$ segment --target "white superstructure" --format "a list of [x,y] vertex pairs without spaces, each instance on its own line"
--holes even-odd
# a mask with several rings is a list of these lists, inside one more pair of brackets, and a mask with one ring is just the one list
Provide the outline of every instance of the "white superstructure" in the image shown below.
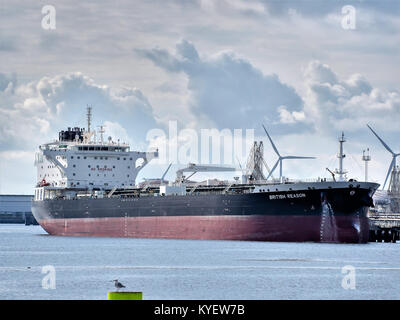
[[[152,152],[145,152],[131,151],[129,145],[124,143],[114,142],[110,136],[106,142],[103,139],[104,128],[102,126],[100,130],[101,136],[100,142],[96,140],[95,132],[91,131],[86,131],[82,128],[70,128],[66,131],[61,131],[57,141],[41,145],[35,157],[35,165],[37,168],[37,188],[46,186],[57,189],[68,189],[109,190],[113,188],[127,188],[135,186],[135,180],[139,171],[152,159],[158,157],[158,151]],[[90,116],[88,119],[88,128],[90,128]]]

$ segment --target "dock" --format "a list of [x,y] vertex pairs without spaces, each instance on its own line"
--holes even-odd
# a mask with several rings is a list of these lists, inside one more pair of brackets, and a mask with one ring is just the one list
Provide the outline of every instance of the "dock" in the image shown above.
[[395,213],[391,214],[382,214],[370,216],[369,219],[370,230],[369,235],[369,242],[390,242],[395,243],[396,241],[400,241],[400,213]]

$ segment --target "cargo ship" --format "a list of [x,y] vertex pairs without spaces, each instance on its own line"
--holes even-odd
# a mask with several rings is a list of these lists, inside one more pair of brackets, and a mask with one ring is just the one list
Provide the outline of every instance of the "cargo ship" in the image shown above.
[[[319,179],[312,182],[287,180],[282,174],[282,160],[305,157],[282,157],[264,127],[270,141],[279,158],[267,178],[263,174],[262,142],[255,142],[250,155],[250,170],[243,171],[242,180],[237,177],[232,181],[217,181],[191,182],[185,173],[229,171],[236,171],[235,168],[191,164],[177,171],[176,181],[168,182],[163,178],[145,182],[139,185],[135,183],[138,172],[150,161],[158,157],[158,150],[151,152],[131,151],[128,144],[113,141],[110,136],[105,142],[103,138],[104,128],[100,127],[100,139],[96,139],[96,132],[90,129],[92,111],[88,108],[88,129],[76,127],[59,132],[59,140],[41,145],[35,157],[35,165],[37,169],[37,184],[31,210],[39,224],[51,235],[183,239],[303,242],[366,243],[369,235],[368,210],[373,204],[372,197],[379,184],[346,179],[342,166],[344,157],[343,150],[344,135],[340,140],[338,177],[332,172],[333,179]],[[275,180],[271,175],[280,163],[280,176]]]

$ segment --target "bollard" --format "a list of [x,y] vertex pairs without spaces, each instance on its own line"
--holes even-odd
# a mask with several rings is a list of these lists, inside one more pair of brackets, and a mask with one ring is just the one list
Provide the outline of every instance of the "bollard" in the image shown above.
[[108,300],[143,300],[142,292],[126,292],[120,291],[122,292],[115,291],[113,292],[108,292]]

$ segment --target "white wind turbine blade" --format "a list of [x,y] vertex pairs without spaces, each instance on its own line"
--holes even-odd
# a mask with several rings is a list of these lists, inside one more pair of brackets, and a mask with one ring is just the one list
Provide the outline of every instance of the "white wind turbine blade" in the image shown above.
[[264,130],[268,137],[274,150],[278,156],[280,159],[281,157],[281,156],[272,140],[266,129],[264,125],[262,125],[264,129]]
[[395,159],[394,157],[389,167],[388,171],[384,184],[382,188],[383,191],[384,189],[389,176],[391,173],[393,167],[394,165]]
[[280,161],[280,160],[279,158],[269,173],[268,177],[265,179],[268,180],[270,176],[271,176],[273,172],[276,168]]
[[316,157],[311,157],[295,156],[285,156],[281,158],[284,159],[316,159]]
[[371,127],[367,124],[368,127],[378,139],[382,144],[392,155],[396,155],[391,149],[378,135]]

